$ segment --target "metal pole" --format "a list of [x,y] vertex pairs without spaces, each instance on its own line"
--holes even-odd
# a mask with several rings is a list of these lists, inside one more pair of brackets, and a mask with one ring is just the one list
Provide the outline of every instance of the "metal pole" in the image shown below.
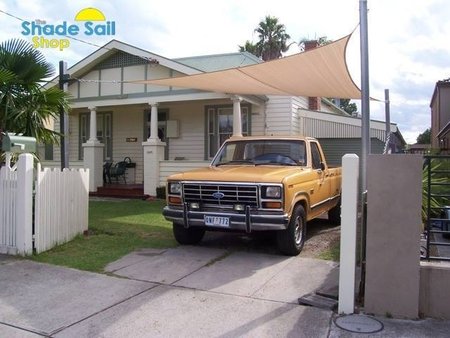
[[[61,105],[59,114],[60,118],[60,131],[61,135],[60,140],[60,145],[61,155],[60,153],[61,161],[61,170],[68,167],[69,160],[68,145],[69,141],[68,137],[69,131],[68,120],[68,116],[63,107]],[[67,63],[63,61],[59,61],[59,88],[64,91],[67,91],[68,84],[67,83],[67,76],[66,72],[67,68]]]
[[362,191],[365,192],[367,187],[366,170],[367,156],[370,152],[370,111],[369,76],[368,47],[368,33],[367,10],[367,0],[360,0],[360,41],[361,63],[361,91],[362,95],[361,97],[362,119],[362,147],[361,170],[361,178]]
[[365,280],[366,246],[366,201],[367,179],[366,175],[367,161],[367,156],[370,152],[370,113],[369,74],[368,49],[368,31],[367,8],[367,0],[360,0],[360,43],[361,65],[361,99],[362,121],[362,130],[361,134],[362,138],[361,169],[361,189],[362,193],[361,200],[361,254],[360,256],[361,262],[360,300],[364,298]]
[[385,89],[385,112],[386,134],[387,152],[385,153],[388,153],[390,149],[390,131],[391,133],[390,124],[390,104],[389,93],[389,89]]

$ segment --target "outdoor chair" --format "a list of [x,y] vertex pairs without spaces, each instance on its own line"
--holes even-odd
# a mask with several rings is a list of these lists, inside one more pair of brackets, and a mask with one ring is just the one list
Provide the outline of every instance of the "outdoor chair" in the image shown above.
[[110,183],[111,180],[109,176],[110,170],[113,164],[113,162],[104,162],[103,167],[103,182],[104,184],[108,182]]
[[126,178],[125,173],[126,175],[127,162],[125,161],[120,161],[110,167],[107,176],[110,184],[111,182],[111,178],[115,178],[117,183],[118,182],[120,177],[122,177],[124,181],[125,185],[126,183]]

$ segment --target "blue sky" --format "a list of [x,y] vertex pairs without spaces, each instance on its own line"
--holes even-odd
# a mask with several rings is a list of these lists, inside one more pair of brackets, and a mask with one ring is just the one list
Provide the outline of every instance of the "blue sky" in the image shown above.
[[[107,20],[115,21],[116,31],[114,36],[80,36],[83,40],[98,45],[103,45],[113,38],[169,58],[233,52],[247,40],[256,41],[257,37],[252,31],[266,15],[276,16],[285,26],[293,41],[324,36],[334,40],[352,32],[359,22],[359,0],[296,0],[261,1],[247,0],[193,0],[189,1],[173,0],[135,0],[119,1],[89,0],[56,1],[36,0],[30,1],[0,0],[0,9],[29,21],[44,20],[48,23],[59,24],[65,20],[70,24],[80,9],[91,7],[97,8],[105,14]],[[414,143],[417,135],[430,126],[430,101],[436,81],[450,77],[450,3],[446,0],[368,0],[370,94],[374,97],[384,99],[384,88],[390,89],[391,107],[391,120],[398,124],[407,142]],[[97,47],[72,40],[70,47],[61,51],[49,48],[40,50],[56,68],[59,60],[67,61],[69,67],[94,51]],[[0,42],[12,38],[23,38],[31,41],[31,37],[22,35],[21,22],[0,12]],[[348,52],[349,69],[356,83],[360,83],[359,38],[358,29],[351,40]],[[371,119],[384,120],[384,103],[371,102]],[[298,50],[293,46],[289,53],[293,53]]]

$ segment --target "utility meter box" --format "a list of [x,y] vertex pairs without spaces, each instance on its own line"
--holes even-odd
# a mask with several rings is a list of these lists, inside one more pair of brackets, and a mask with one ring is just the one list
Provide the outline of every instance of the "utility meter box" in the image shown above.
[[4,133],[2,140],[2,150],[6,152],[13,152],[28,153],[36,151],[36,138],[32,137],[16,135],[12,134]]

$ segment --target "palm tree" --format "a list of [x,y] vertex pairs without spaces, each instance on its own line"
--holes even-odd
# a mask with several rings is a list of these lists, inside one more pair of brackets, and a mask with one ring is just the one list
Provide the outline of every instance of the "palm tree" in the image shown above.
[[284,24],[278,24],[278,20],[276,17],[266,16],[264,21],[260,22],[258,27],[254,31],[258,34],[259,40],[256,44],[247,40],[244,46],[239,46],[240,52],[247,51],[261,58],[265,61],[276,59],[282,56],[282,53],[287,51],[292,43],[288,45],[286,44],[291,37],[286,33]]
[[240,52],[248,52],[259,57],[262,55],[258,55],[259,53],[256,44],[252,43],[251,41],[247,40],[244,46],[238,46]]
[[41,84],[53,74],[53,66],[46,61],[43,54],[26,41],[18,39],[11,39],[0,44],[0,132],[12,132],[35,137],[39,143],[57,143],[59,134],[47,128],[45,124],[49,119],[58,118],[59,107],[68,108],[68,96],[62,91],[55,87],[45,89]]
[[270,16],[266,16],[264,21],[261,21],[255,31],[259,36],[259,40],[256,45],[261,57],[265,61],[280,58],[283,52],[286,52],[289,48],[291,44],[287,45],[288,40],[290,39],[290,35],[286,34],[285,25],[278,23],[278,18]]

